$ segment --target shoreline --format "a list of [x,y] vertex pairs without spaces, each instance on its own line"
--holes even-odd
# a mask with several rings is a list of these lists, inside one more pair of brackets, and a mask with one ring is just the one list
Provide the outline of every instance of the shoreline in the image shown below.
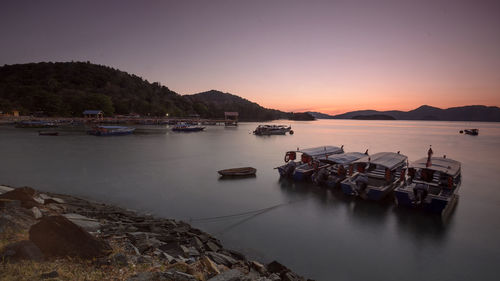
[[[185,280],[222,281],[227,280],[292,281],[307,280],[276,261],[266,264],[251,260],[241,253],[225,248],[220,241],[208,233],[193,227],[188,222],[143,214],[113,205],[70,195],[40,191],[27,187],[13,187],[0,185],[0,232],[2,243],[0,243],[0,260],[4,273],[0,274],[0,278],[24,279],[20,276],[14,276],[20,265],[26,268],[26,259],[36,268],[56,268],[51,272],[42,274],[56,274],[63,279],[68,278],[68,272],[63,268],[85,265],[88,271],[99,275],[104,270],[118,273],[110,275],[108,280]],[[37,242],[43,254],[37,258],[22,256],[23,249],[15,248],[16,243],[37,243],[35,230],[40,229],[42,225],[60,225],[61,222],[71,228],[75,226],[74,232],[64,231],[62,238],[49,247],[48,242]],[[79,244],[90,245],[81,239],[72,242],[67,233],[80,232],[87,239],[98,241],[96,245],[106,245],[100,253],[88,255],[88,247],[79,250]],[[67,245],[57,253],[58,244]],[[36,275],[41,273],[35,270],[24,270]],[[55,226],[48,230],[51,234],[56,233]],[[52,220],[61,220],[56,224],[50,224]],[[30,276],[30,279],[42,278],[40,276]],[[75,258],[80,261],[75,265]],[[81,276],[88,273],[81,271]]]

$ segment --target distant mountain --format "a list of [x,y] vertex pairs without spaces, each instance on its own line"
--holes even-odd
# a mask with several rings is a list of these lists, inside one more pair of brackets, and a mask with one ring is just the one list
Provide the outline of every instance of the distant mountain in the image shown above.
[[182,96],[191,102],[196,112],[202,116],[209,118],[219,118],[224,115],[224,112],[229,111],[239,112],[239,120],[246,121],[272,120],[277,119],[286,119],[290,118],[290,113],[286,113],[278,110],[270,109],[265,108],[255,103],[243,98],[229,93],[225,93],[216,90],[212,90],[192,95]]
[[393,117],[388,115],[379,114],[375,114],[373,115],[361,115],[353,116],[352,119],[363,120],[397,120]]
[[500,122],[500,108],[495,106],[475,105],[442,109],[426,105],[424,105],[410,111],[385,111],[365,110],[348,112],[343,114],[335,115],[330,115],[319,113],[309,112],[318,119],[352,119],[356,116],[358,120],[363,116],[384,115],[389,116],[397,120],[429,120],[452,121],[475,121],[496,122]]

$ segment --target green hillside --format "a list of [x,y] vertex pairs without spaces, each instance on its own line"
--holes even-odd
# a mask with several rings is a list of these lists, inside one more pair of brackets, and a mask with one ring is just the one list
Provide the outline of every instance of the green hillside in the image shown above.
[[257,121],[292,118],[292,114],[276,110],[264,108],[257,104],[231,94],[219,92],[214,90],[199,94],[182,96],[157,83],[151,83],[137,76],[110,67],[83,62],[43,63],[8,65],[0,66],[0,111],[7,112],[18,109],[22,115],[28,115],[37,112],[42,112],[48,116],[80,117],[85,109],[99,109],[104,111],[105,115],[137,113],[141,115],[158,116],[163,116],[167,113],[171,116],[180,117],[197,114],[204,118],[223,118],[225,111],[236,111],[240,113],[240,119],[246,121]]

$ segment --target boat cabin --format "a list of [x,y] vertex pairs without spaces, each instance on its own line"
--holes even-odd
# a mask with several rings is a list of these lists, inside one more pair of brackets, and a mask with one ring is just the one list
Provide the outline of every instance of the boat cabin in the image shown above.
[[[281,176],[292,176],[296,180],[304,180],[309,178],[315,170],[321,169],[326,167],[330,165],[330,164],[320,162],[318,159],[324,157],[336,154],[340,154],[344,152],[343,146],[339,147],[335,146],[321,146],[317,147],[293,151],[286,152],[284,160],[287,164],[278,167],[279,172]],[[301,154],[300,157],[300,161],[295,161],[297,158],[297,154]]]

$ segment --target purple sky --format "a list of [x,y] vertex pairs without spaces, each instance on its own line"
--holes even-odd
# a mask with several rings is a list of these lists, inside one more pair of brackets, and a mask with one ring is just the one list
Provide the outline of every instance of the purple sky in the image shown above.
[[500,105],[500,1],[272,1],[103,1],[26,1],[2,1],[0,13],[0,28],[1,40],[0,65],[44,61],[89,61],[114,67],[140,76],[151,82],[157,81],[180,94],[190,94],[213,89],[234,93],[265,106],[285,110],[314,110],[335,113],[358,109],[412,109],[422,104],[446,107],[474,104]]

